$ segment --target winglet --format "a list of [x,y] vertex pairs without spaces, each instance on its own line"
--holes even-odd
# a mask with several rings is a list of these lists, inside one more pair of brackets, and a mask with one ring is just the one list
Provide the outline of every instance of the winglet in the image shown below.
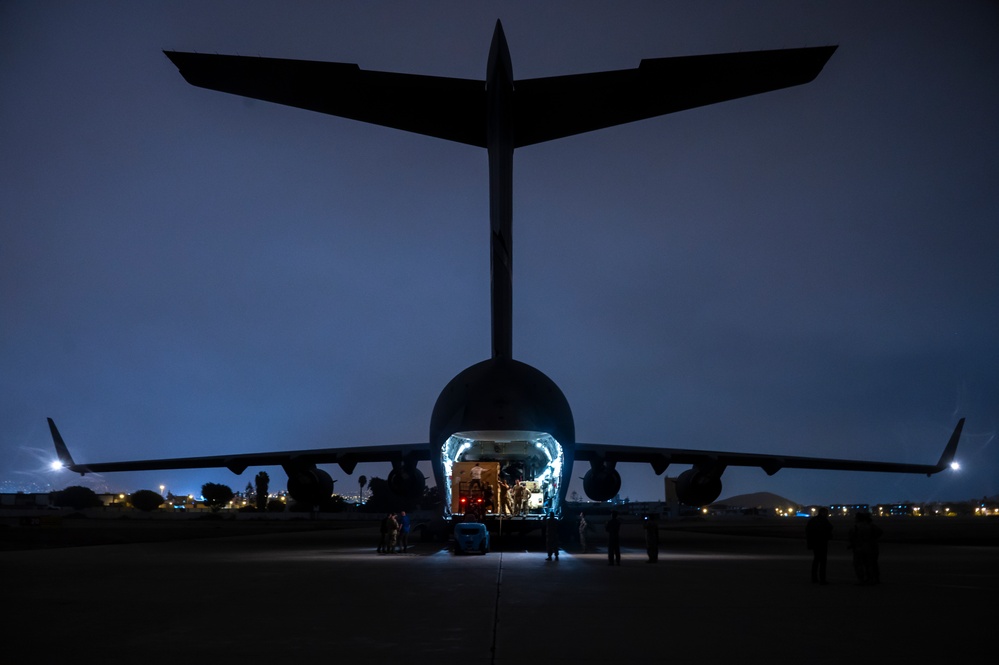
[[954,459],[965,420],[965,418],[961,418],[957,424],[947,445],[937,464],[931,472],[927,473],[928,476],[941,471],[950,466]]
[[47,418],[48,423],[53,440],[57,456],[61,464],[68,469],[80,472],[83,476],[86,471],[80,471],[73,460],[64,441],[59,432],[54,422],[51,418]]

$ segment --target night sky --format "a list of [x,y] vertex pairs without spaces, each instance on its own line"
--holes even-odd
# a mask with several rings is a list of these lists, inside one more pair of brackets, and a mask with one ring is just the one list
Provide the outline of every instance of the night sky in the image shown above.
[[[6,2],[0,3],[0,476],[4,491],[86,484],[97,490],[197,492],[209,480],[242,490],[259,469],[73,476],[46,471],[52,448],[45,417],[54,417],[78,462],[426,441],[433,402],[452,375],[490,355],[487,160],[482,149],[191,87],[161,52],[167,49],[358,63],[364,69],[483,79],[494,22],[503,20],[517,79],[632,68],[643,58],[839,44],[821,75],[807,85],[519,149],[514,162],[514,357],[541,369],[563,389],[574,411],[578,441],[935,463],[959,417],[967,417],[958,471],[926,476],[784,470],[771,478],[759,469],[729,469],[722,496],[766,490],[803,503],[957,500],[999,494],[999,7],[995,2],[271,2]],[[663,481],[646,466],[626,466],[622,497],[661,499]],[[363,464],[352,477],[328,466],[340,493],[356,492],[358,474],[386,476],[387,467]],[[275,490],[285,486],[282,470],[268,467]]]

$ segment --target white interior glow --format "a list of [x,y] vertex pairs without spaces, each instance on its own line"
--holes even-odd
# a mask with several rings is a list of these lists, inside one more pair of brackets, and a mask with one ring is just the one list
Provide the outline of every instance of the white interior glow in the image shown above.
[[445,478],[444,497],[445,515],[450,517],[452,501],[452,470],[455,462],[469,462],[473,461],[498,462],[502,465],[520,462],[523,466],[525,480],[537,482],[544,490],[544,511],[561,511],[557,499],[559,489],[562,482],[563,460],[563,448],[554,437],[544,432],[511,430],[507,431],[488,431],[458,432],[449,437],[442,446],[442,456]]

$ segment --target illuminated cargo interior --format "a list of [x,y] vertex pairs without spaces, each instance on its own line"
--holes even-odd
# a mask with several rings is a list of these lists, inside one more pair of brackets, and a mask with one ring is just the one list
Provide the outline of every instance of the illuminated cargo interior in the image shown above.
[[[554,510],[557,515],[559,508],[557,498],[564,460],[562,446],[549,434],[543,432],[519,431],[483,431],[454,433],[442,446],[442,457],[445,475],[444,499],[445,515],[503,515],[540,516]],[[473,482],[473,475],[480,475],[480,483]],[[516,489],[518,479],[523,489]]]

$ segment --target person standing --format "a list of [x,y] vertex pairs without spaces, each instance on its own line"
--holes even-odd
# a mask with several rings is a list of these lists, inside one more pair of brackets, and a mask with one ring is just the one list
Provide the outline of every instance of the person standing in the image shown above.
[[826,577],[828,554],[828,544],[831,538],[833,528],[828,518],[828,510],[824,506],[818,510],[817,514],[809,518],[805,528],[807,548],[813,552],[813,558],[811,568],[811,582],[824,585],[828,583]]
[[408,537],[410,530],[410,519],[405,511],[401,511],[398,519],[399,531],[397,547],[397,551],[401,553],[406,553],[408,550]]
[[506,481],[502,478],[498,478],[499,494],[499,504],[498,511],[502,514],[509,514],[512,512],[511,501],[511,493],[510,488]]
[[483,511],[487,514],[495,511],[494,501],[494,490],[490,482],[483,482]]
[[586,550],[586,530],[588,525],[582,512],[579,515],[578,530],[581,549],[584,553]]
[[881,529],[874,524],[869,513],[859,511],[855,516],[855,523],[849,534],[849,548],[853,550],[853,562],[858,584],[878,584],[880,580],[879,566],[878,562],[879,554],[878,541],[881,535]]
[[397,522],[395,513],[390,513],[387,519],[387,548],[385,553],[394,553],[396,544],[399,527],[399,523]]
[[524,510],[525,496],[527,492],[527,488],[518,480],[511,491],[514,509],[514,513],[518,515],[522,515]]
[[659,549],[659,530],[657,514],[647,514],[644,521],[644,525],[646,533],[646,539],[648,559],[648,563],[656,563],[658,559]]
[[865,518],[871,529],[870,542],[870,547],[868,555],[868,566],[870,581],[873,584],[880,584],[880,579],[879,556],[880,550],[879,545],[879,541],[882,535],[882,529],[873,523],[871,513],[866,513]]
[[382,554],[388,553],[388,544],[390,524],[392,521],[392,514],[388,513],[383,519],[380,524],[380,538],[377,553]]
[[555,517],[554,513],[550,512],[544,521],[547,556],[546,560],[551,561],[553,556],[557,561],[559,557],[558,532],[558,522]]
[[618,511],[612,511],[611,517],[605,525],[605,530],[608,535],[608,557],[609,565],[616,565],[620,566],[620,559],[621,561],[619,534],[621,524],[618,515]]

